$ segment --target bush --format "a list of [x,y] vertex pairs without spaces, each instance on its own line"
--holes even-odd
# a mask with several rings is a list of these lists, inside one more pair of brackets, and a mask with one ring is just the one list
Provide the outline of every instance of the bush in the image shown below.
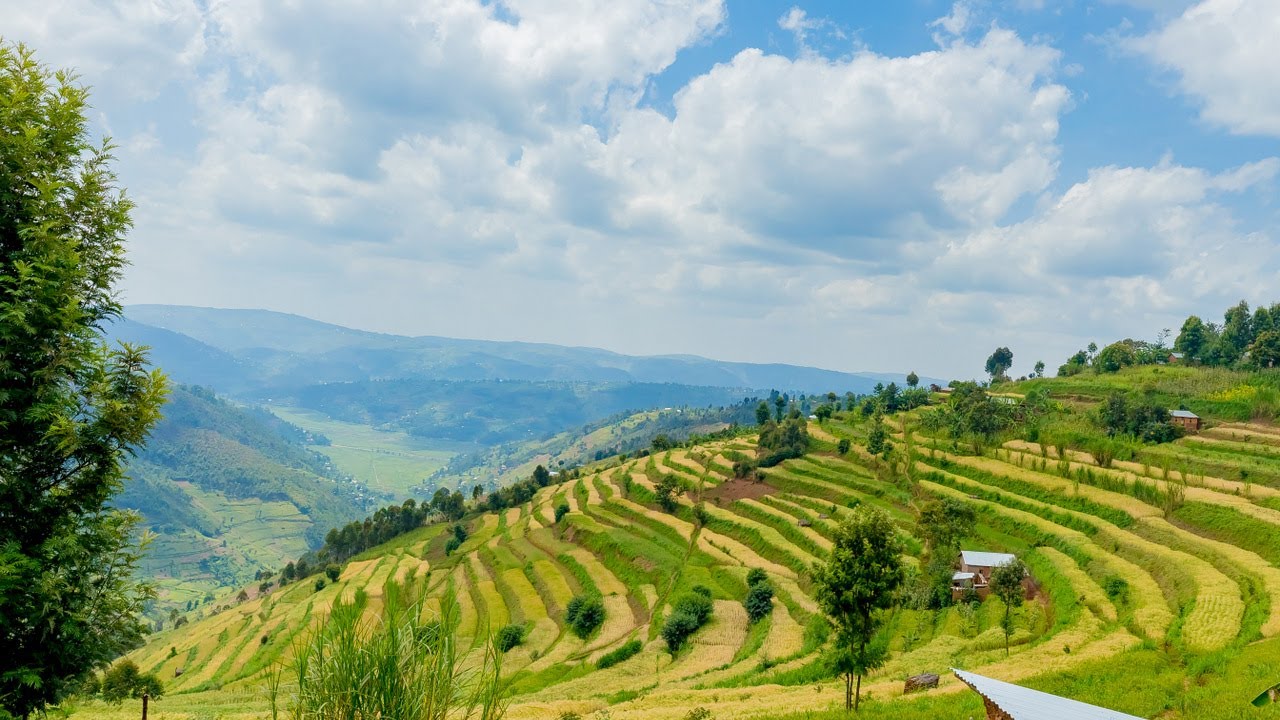
[[326,581],[324,577],[320,577],[315,580],[314,586],[314,590],[318,592],[322,590],[326,587]]
[[559,523],[562,518],[570,511],[569,505],[566,503],[559,503],[554,510],[554,518],[556,523]]
[[847,438],[841,438],[837,444],[837,449],[840,455],[845,455],[851,450],[851,441]]
[[586,639],[602,625],[605,617],[605,611],[602,600],[597,596],[574,596],[566,607],[565,620],[572,630],[579,638]]
[[497,646],[500,652],[505,653],[522,644],[525,638],[526,630],[523,625],[509,624],[500,629],[497,635],[496,640]]
[[759,568],[752,568],[747,572],[746,581],[748,586],[752,586],[762,582],[767,582],[768,578],[767,573],[763,570]]
[[661,634],[668,647],[669,651],[673,654],[683,646],[688,637],[698,630],[711,618],[714,607],[709,590],[702,586],[695,586],[693,590],[678,597],[673,604],[673,612],[664,625]]
[[751,623],[755,623],[765,618],[772,612],[774,591],[769,582],[759,582],[750,586],[743,603]]
[[163,695],[163,685],[154,673],[141,673],[135,662],[125,659],[110,668],[103,675],[100,687],[103,701],[117,705],[126,699],[139,698],[145,694],[157,699]]
[[446,542],[444,548],[446,556],[450,555],[460,547],[462,543],[457,537],[450,537]]
[[693,709],[685,715],[683,720],[713,720],[713,714],[707,708],[699,706]]
[[618,664],[636,655],[642,650],[643,646],[642,642],[637,639],[633,639],[620,647],[602,656],[597,663],[597,668],[603,670]]
[[325,568],[324,572],[330,582],[337,582],[343,569],[337,564],[330,563]]

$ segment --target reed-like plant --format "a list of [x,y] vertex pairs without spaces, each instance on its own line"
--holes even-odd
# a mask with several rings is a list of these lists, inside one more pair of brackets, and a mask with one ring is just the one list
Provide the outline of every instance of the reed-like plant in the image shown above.
[[336,600],[326,620],[295,642],[293,663],[276,667],[266,686],[273,720],[282,716],[295,720],[498,720],[505,711],[500,654],[490,642],[483,651],[472,653],[457,639],[460,611],[452,587],[441,596],[439,614],[425,618],[422,581],[411,576],[400,582],[391,580],[384,586],[383,603],[377,614],[367,614],[368,597],[359,590],[351,601]]

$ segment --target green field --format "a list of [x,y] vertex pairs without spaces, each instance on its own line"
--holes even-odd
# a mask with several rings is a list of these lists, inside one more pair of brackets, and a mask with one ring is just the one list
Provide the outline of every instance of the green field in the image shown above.
[[[811,587],[810,564],[824,560],[837,522],[858,503],[888,510],[905,542],[909,566],[924,567],[918,508],[928,499],[952,497],[973,507],[979,519],[963,548],[1017,553],[1029,566],[1038,591],[1016,614],[1009,655],[1005,655],[1000,600],[936,608],[906,598],[887,617],[888,662],[864,680],[864,717],[966,720],[982,713],[981,701],[947,672],[954,666],[1148,718],[1212,720],[1280,718],[1280,706],[1254,708],[1249,701],[1280,678],[1280,483],[1240,481],[1238,469],[1275,463],[1280,431],[1268,424],[1221,423],[1159,449],[1189,456],[1213,445],[1220,477],[1119,459],[1105,468],[1080,449],[1033,442],[1017,427],[974,453],[968,442],[920,430],[929,407],[889,416],[890,440],[898,449],[888,461],[867,455],[868,418],[850,411],[811,425],[808,454],[766,470],[761,484],[728,480],[734,460],[754,455],[754,436],[740,436],[635,458],[607,460],[566,481],[539,489],[530,502],[498,512],[471,512],[464,521],[469,535],[457,552],[445,554],[446,523],[431,523],[350,560],[338,580],[317,591],[309,578],[242,601],[224,600],[183,627],[155,634],[130,657],[163,677],[171,694],[152,706],[155,718],[266,718],[269,712],[261,689],[267,668],[289,661],[297,634],[321,619],[335,598],[365,591],[374,610],[385,580],[417,572],[431,596],[455,590],[461,606],[460,636],[474,649],[507,622],[524,626],[527,640],[504,657],[513,720],[556,720],[566,713],[626,720],[681,720],[702,706],[716,718],[841,717],[842,685],[823,660],[831,641]],[[673,656],[659,633],[675,599],[700,584],[713,595],[713,619]],[[750,626],[742,604],[748,569],[763,568],[775,590],[772,615]],[[573,596],[599,594],[605,611],[603,623],[582,639],[571,631],[564,613]],[[1084,379],[1076,378],[1047,422],[1085,427]],[[673,513],[659,509],[654,488],[670,475],[685,486]],[[925,671],[943,676],[939,689],[903,698],[903,679]],[[131,718],[136,709],[94,703],[84,703],[76,717]],[[596,665],[604,655],[638,641],[639,652],[604,670]],[[570,511],[557,523],[553,512],[563,502]],[[848,453],[836,451],[841,438],[853,442]]]
[[330,440],[330,445],[311,445],[310,448],[328,457],[340,471],[348,473],[377,493],[401,500],[411,496],[411,489],[442,467],[457,453],[476,449],[473,444],[415,438],[399,430],[381,430],[365,425],[335,420],[317,412],[271,405],[269,410],[282,419],[311,432],[321,434]]

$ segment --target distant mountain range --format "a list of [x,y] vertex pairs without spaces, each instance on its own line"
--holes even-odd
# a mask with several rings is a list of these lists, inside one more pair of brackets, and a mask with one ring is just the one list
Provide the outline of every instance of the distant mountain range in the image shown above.
[[378,380],[423,379],[439,381],[497,381],[620,383],[666,383],[760,391],[777,390],[790,393],[869,392],[877,382],[903,382],[904,374],[843,372],[785,364],[761,364],[719,361],[690,355],[631,356],[598,349],[535,343],[470,340],[429,336],[411,337],[355,330],[295,315],[262,310],[241,310],[162,305],[127,306],[124,318],[107,329],[113,338],[152,346],[152,359],[180,382],[211,386],[228,393],[250,397],[301,385]]

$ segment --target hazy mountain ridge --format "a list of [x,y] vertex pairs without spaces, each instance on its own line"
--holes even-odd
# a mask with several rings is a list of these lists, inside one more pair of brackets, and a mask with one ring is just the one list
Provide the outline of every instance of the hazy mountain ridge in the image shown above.
[[[457,339],[431,336],[409,337],[356,330],[289,314],[260,310],[234,310],[161,305],[135,305],[125,308],[129,322],[111,327],[111,334],[122,339],[168,340],[155,332],[143,336],[144,326],[175,332],[223,353],[243,365],[244,383],[261,389],[297,383],[298,377],[314,383],[421,377],[443,380],[496,380],[666,383],[811,393],[833,391],[863,393],[888,377],[902,381],[900,375],[850,373],[784,364],[761,364],[718,361],[691,355],[630,356],[599,349],[535,343]],[[158,357],[175,352],[152,343]],[[218,369],[230,371],[234,366],[223,363]]]

